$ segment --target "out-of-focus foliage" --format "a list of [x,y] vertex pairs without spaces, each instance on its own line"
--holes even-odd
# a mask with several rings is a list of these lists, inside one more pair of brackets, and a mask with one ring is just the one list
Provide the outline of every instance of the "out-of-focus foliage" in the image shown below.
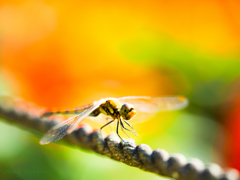
[[[57,1],[27,0],[17,1],[0,1],[0,21],[1,53],[0,92],[8,93],[14,96],[19,96],[38,105],[48,108],[64,108],[81,106],[106,97],[138,95],[157,96],[182,94],[189,98],[190,104],[187,109],[176,112],[163,112],[145,123],[133,124],[140,136],[134,138],[136,142],[149,144],[153,148],[162,148],[171,153],[181,153],[189,157],[196,157],[202,159],[205,163],[216,162],[225,167],[233,167],[240,170],[240,148],[239,144],[240,136],[240,70],[240,20],[239,1],[235,0],[227,1],[153,1]],[[1,123],[0,128],[0,178],[5,179],[131,179],[157,179],[158,177],[110,160],[77,150],[64,147],[54,144],[46,146],[40,146],[37,139],[30,134],[11,126]],[[8,174],[11,170],[34,171],[42,171],[37,173]],[[84,121],[98,129],[101,125],[88,121]]]

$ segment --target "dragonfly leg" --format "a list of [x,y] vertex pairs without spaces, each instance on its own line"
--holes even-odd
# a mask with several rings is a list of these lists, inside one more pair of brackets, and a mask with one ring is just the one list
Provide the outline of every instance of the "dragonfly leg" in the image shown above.
[[118,132],[119,125],[119,121],[118,119],[116,132],[120,139],[124,142],[124,141],[121,137]]
[[120,120],[121,126],[126,130],[130,131],[131,132],[136,136],[138,135],[134,133],[136,132],[130,130],[125,127],[122,121],[123,120]]
[[100,130],[101,130],[105,127],[113,122],[115,120],[111,120],[113,121],[110,121],[101,127]]
[[121,128],[125,135],[129,138],[130,138],[126,132],[124,130],[122,126],[121,127]]
[[124,121],[128,126],[132,128],[132,129],[136,134],[138,137],[138,134],[132,126],[125,120]]
[[104,125],[100,128],[101,138],[103,139],[102,133],[102,129],[113,122],[115,120],[111,120],[113,121],[110,121]]
[[[109,120],[113,120],[113,118],[109,117],[106,118],[107,122],[109,122]],[[112,132],[112,129],[110,125],[108,126],[110,130],[110,132]]]

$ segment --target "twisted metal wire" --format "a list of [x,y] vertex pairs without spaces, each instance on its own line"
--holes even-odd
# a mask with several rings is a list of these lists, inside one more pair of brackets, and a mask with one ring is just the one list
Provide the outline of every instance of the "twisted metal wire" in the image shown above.
[[[101,154],[110,158],[124,163],[130,166],[136,167],[146,171],[154,173],[163,176],[173,178],[179,180],[240,180],[239,172],[234,169],[227,169],[223,170],[218,164],[211,164],[206,167],[200,159],[192,159],[188,161],[182,154],[173,154],[170,156],[165,150],[161,149],[152,150],[149,146],[145,144],[135,145],[133,140],[129,139],[124,142],[120,141],[116,135],[109,135],[103,139],[99,130],[93,131],[91,127],[87,125],[85,125],[67,135],[63,139],[65,142],[71,145],[95,151],[96,153]],[[39,118],[40,109],[31,104],[27,103],[22,100],[18,100],[9,98],[0,98],[0,118],[8,122],[13,123],[25,128],[39,132],[45,133],[52,127],[58,123],[58,122],[54,120],[50,121]]]

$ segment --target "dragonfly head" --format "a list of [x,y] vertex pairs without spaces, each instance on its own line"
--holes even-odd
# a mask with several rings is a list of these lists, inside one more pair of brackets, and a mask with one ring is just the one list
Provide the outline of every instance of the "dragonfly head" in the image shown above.
[[136,115],[136,111],[133,105],[129,104],[123,104],[120,109],[120,114],[124,120],[130,120]]

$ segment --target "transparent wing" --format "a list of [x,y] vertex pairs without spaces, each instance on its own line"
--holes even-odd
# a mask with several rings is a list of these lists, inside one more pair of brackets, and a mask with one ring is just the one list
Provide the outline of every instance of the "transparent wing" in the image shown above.
[[67,130],[72,126],[73,126],[73,123],[78,119],[80,115],[76,116],[70,118],[63,122],[58,124],[52,128],[46,133],[42,139],[41,138],[40,144],[47,144],[51,142],[54,142],[59,140],[67,134]]
[[151,113],[155,113],[161,111],[178,110],[183,108],[187,106],[188,104],[188,99],[182,96],[163,97],[157,97],[139,96],[128,96],[126,97],[121,97],[117,98],[120,103],[129,103],[133,105],[137,111],[147,112]]
[[90,114],[102,104],[105,100],[106,99],[102,99],[102,100],[96,102],[90,107],[78,115],[70,118],[63,122],[58,124],[49,130],[43,138],[41,139],[40,144],[47,144],[51,142],[55,142],[59,140],[67,134],[71,133],[82,120]]
[[128,103],[132,104],[135,108],[137,112],[136,116],[131,121],[131,123],[137,123],[145,121],[153,117],[157,113],[161,111],[165,111],[178,110],[183,108],[187,106],[188,104],[188,99],[182,96],[158,97],[138,96],[127,96],[125,97],[121,97],[117,98],[118,100],[121,104]]

